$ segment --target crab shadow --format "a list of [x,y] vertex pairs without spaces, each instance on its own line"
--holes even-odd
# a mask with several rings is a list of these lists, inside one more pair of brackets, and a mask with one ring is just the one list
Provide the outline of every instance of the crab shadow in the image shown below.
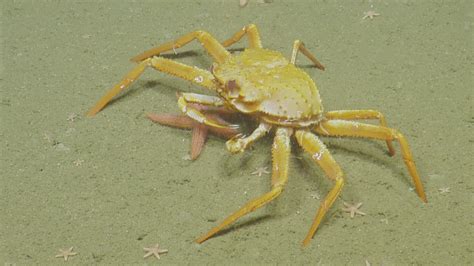
[[[271,165],[271,147],[273,139],[272,134],[268,134],[270,135],[265,136],[249,147],[242,153],[236,154],[227,153],[227,155],[222,158],[221,168],[220,169],[221,175],[229,179],[240,178],[244,175],[246,176],[255,169],[251,168],[256,166],[254,162],[257,157],[264,157],[264,165]],[[252,123],[245,122],[241,117],[237,123],[239,124],[244,135],[248,135],[255,129],[255,125]],[[242,171],[242,169],[246,169],[244,174],[240,174]],[[259,153],[266,153],[263,155]],[[225,144],[225,141],[222,142]]]
[[[143,91],[151,89],[159,91],[160,93],[164,93],[165,98],[166,97],[176,93],[179,89],[175,86],[173,82],[160,81],[160,75],[157,75],[157,78],[152,80],[143,80],[139,79],[129,86],[127,89],[120,93],[109,102],[108,105],[112,105],[123,100],[124,97],[135,97],[143,92]],[[189,50],[176,53],[170,53],[162,54],[159,56],[167,59],[176,60],[193,58],[191,62],[187,61],[188,65],[202,67],[206,69],[211,65],[211,61],[209,57],[205,56],[204,51]],[[162,79],[163,75],[167,76],[171,76],[161,71],[154,71],[161,74]]]
[[135,97],[137,97],[143,93],[148,90],[154,91],[159,94],[160,98],[169,99],[174,99],[176,102],[176,93],[183,91],[188,91],[187,85],[185,84],[182,86],[177,86],[176,83],[169,79],[161,81],[155,80],[137,80],[129,87],[124,91],[120,93],[111,100],[107,105],[112,106],[119,103],[133,99]]
[[[192,57],[205,56],[204,50],[188,50],[186,51],[181,51],[174,53],[159,54],[161,55],[159,56],[169,59],[174,59],[172,60],[186,58],[188,57]],[[231,48],[226,50],[232,53],[237,52],[241,52],[245,50],[245,48]]]
[[244,221],[240,222],[237,222],[222,230],[217,233],[211,237],[211,239],[216,237],[223,236],[225,235],[241,228],[249,227],[251,226],[260,224],[266,220],[273,217],[275,215],[267,214],[263,214],[265,215],[260,215],[256,217],[247,218],[246,220],[244,217]]
[[170,85],[153,80],[138,80],[129,87],[124,91],[120,93],[111,100],[107,105],[109,107],[122,102],[132,98],[136,97],[142,93],[147,90],[159,90],[162,94],[163,92],[165,97],[172,97],[174,88],[170,87]]
[[[108,105],[111,106],[118,102],[121,102],[125,96],[128,97],[135,97],[140,94],[144,91],[148,89],[158,90],[162,93],[166,94],[163,96],[169,96],[179,91],[178,88],[174,87],[173,83],[169,83],[163,82],[156,80],[138,80],[129,86],[127,89],[120,93],[109,102]],[[167,59],[176,60],[189,58],[193,58],[194,65],[206,69],[210,68],[212,63],[212,59],[205,55],[204,51],[198,50],[188,50],[183,52],[161,54],[160,56]],[[237,53],[241,52],[245,50],[245,48],[232,48],[227,50],[232,53]],[[299,65],[299,67],[308,69],[315,68],[314,65],[308,64],[302,64],[304,65]]]
[[[400,160],[396,159],[398,155],[390,156],[385,144],[380,142],[374,142],[373,140],[363,139],[348,138],[341,142],[341,141],[335,138],[324,138],[323,141],[326,145],[329,151],[334,153],[345,155],[343,156],[354,158],[353,160],[360,161],[370,162],[390,170],[393,174],[408,187],[412,185],[408,170],[402,168],[406,165],[399,166]],[[305,172],[305,178],[307,182],[317,182],[317,187],[323,188],[322,191],[327,191],[332,188],[333,183],[328,179],[324,172],[320,171],[315,179],[314,168],[320,168],[309,157],[309,155],[305,155],[302,160],[298,161],[300,165],[300,169]],[[348,166],[338,163],[344,172],[344,169]],[[383,177],[375,182],[383,183]],[[346,179],[350,178],[345,175]],[[374,182],[369,180],[366,182]],[[398,143],[394,142],[395,146]],[[314,172],[311,175],[310,171]]]
[[[368,162],[385,167],[406,184],[411,186],[409,174],[401,168],[398,164],[401,160],[393,160],[396,155],[392,157],[388,155],[387,148],[384,143],[374,142],[370,140],[358,139],[350,144],[346,141],[341,142],[336,139],[330,138],[324,138],[327,148],[334,153],[341,154],[345,156]],[[282,194],[272,202],[265,206],[266,213],[257,215],[237,222],[226,229],[219,232],[216,236],[226,234],[234,230],[261,223],[268,219],[286,215],[299,208],[307,199],[303,197],[305,188],[289,188],[287,183],[287,186]],[[333,184],[319,167],[298,145],[295,141],[292,141],[292,154],[293,158],[290,162],[295,165],[290,167],[290,176],[296,172],[303,175],[304,183],[309,184],[310,189],[321,192],[321,202],[332,187]],[[233,155],[223,157],[223,171],[228,178],[238,178],[239,169],[248,169],[255,156],[254,152],[247,151],[242,154],[237,156]],[[255,148],[271,147],[272,139],[271,135],[266,137]],[[333,208],[327,214],[326,220],[330,219],[338,212]],[[283,206],[283,210],[281,210],[282,200],[291,201],[288,206]],[[271,162],[271,152],[265,160]],[[270,188],[268,188],[260,194],[268,192]],[[267,179],[260,182],[268,183]],[[344,164],[340,168],[345,169]]]

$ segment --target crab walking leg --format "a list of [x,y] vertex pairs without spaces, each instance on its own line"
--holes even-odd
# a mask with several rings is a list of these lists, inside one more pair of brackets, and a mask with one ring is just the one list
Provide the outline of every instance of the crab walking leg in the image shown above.
[[[197,103],[201,105],[219,107],[221,107],[225,105],[224,101],[218,97],[214,96],[200,94],[192,93],[182,93],[178,96],[182,96],[186,102],[191,103]],[[197,111],[199,107],[195,106],[193,106]]]
[[93,116],[105,107],[112,99],[112,98],[118,94],[126,88],[141,75],[148,66],[151,60],[145,60],[139,64],[131,71],[125,76],[121,82],[117,84],[111,89],[88,111],[87,116]]
[[292,54],[290,62],[293,64],[297,63],[296,62],[296,58],[298,54],[298,52],[302,52],[305,56],[313,62],[316,67],[317,68],[321,70],[325,70],[324,64],[323,66],[310,51],[306,49],[303,42],[299,40],[295,40],[293,46]]
[[157,70],[182,78],[214,91],[216,90],[216,85],[214,82],[214,77],[210,72],[196,67],[192,67],[178,62],[160,57],[153,57],[140,62],[133,70],[129,72],[121,82],[116,85],[99,100],[94,107],[89,110],[86,116],[93,116],[106,106],[112,99],[115,96],[125,89],[143,73],[146,68],[151,66]]
[[[387,124],[383,114],[381,112],[374,110],[339,110],[337,111],[329,111],[324,114],[325,118],[332,120],[336,119],[345,120],[349,120],[370,119],[379,119],[380,125],[387,128]],[[386,140],[387,146],[389,151],[389,155],[392,156],[396,153],[391,140]]]
[[230,38],[222,43],[223,47],[228,47],[237,42],[246,34],[248,34],[249,46],[251,48],[262,48],[261,39],[259,35],[257,27],[253,24],[249,24],[236,33]]
[[297,141],[302,148],[311,155],[312,159],[319,165],[331,180],[335,181],[335,185],[324,199],[319,208],[311,226],[303,242],[304,247],[308,245],[319,226],[326,213],[336,200],[344,184],[343,173],[339,166],[327,149],[325,145],[321,142],[317,136],[310,132],[305,130],[298,130],[295,134]]
[[[200,123],[216,128],[223,130],[225,129],[234,130],[238,129],[238,125],[223,123],[223,121],[218,119],[214,116],[205,114],[200,110],[198,106],[192,105],[197,103],[201,105],[215,107],[221,107],[225,106],[225,102],[219,98],[214,96],[205,95],[193,93],[183,93],[179,95],[178,104],[182,112],[186,114],[187,116]],[[205,110],[205,108],[202,109]]]
[[427,200],[421,180],[419,176],[407,141],[401,133],[394,129],[381,126],[341,120],[330,120],[321,122],[315,129],[317,133],[328,136],[337,136],[360,137],[385,140],[396,140],[400,143],[402,156],[414,183],[418,195],[425,204]]
[[292,133],[292,130],[288,128],[278,128],[276,132],[272,149],[273,164],[272,169],[272,185],[271,191],[259,197],[252,200],[236,212],[228,217],[219,225],[210,230],[209,232],[196,240],[196,242],[201,243],[205,241],[241,217],[261,207],[270,202],[278,196],[280,195],[287,181],[288,168],[290,151],[291,151],[290,142],[290,137]]
[[[181,111],[189,117],[198,122],[205,125],[217,128],[223,128],[236,129],[240,126],[232,124],[224,124],[217,120],[209,116],[207,116],[199,110],[191,105],[190,103],[212,104],[215,106],[221,106],[217,104],[223,104],[220,99],[216,97],[203,95],[199,95],[199,97],[195,97],[199,94],[184,93],[178,97],[178,105]],[[190,102],[187,101],[190,100]]]
[[217,85],[216,85],[214,77],[212,73],[206,70],[197,67],[184,64],[168,59],[161,57],[152,57],[151,60],[151,67],[152,67],[159,71],[170,74],[177,77],[187,80],[195,84],[206,88],[213,91],[217,91]]
[[264,136],[270,131],[271,127],[271,125],[262,122],[259,125],[251,134],[250,136],[246,137],[242,137],[238,135],[231,139],[226,142],[226,146],[229,152],[233,153],[234,154],[243,152],[247,147],[258,139]]
[[143,60],[160,54],[164,52],[177,49],[187,44],[196,39],[198,41],[217,63],[221,63],[225,61],[230,55],[230,54],[213,36],[206,32],[202,31],[194,31],[183,36],[179,38],[174,41],[166,43],[162,45],[144,52],[132,58],[131,61],[138,62]]

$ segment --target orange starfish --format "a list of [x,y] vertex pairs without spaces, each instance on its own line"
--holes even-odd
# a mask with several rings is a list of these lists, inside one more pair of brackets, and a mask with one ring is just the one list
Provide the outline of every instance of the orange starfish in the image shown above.
[[[237,129],[223,128],[216,128],[207,126],[196,121],[185,115],[179,115],[164,113],[166,114],[149,114],[147,115],[149,119],[160,124],[173,127],[185,129],[192,129],[192,136],[190,157],[193,161],[199,156],[203,148],[209,132],[226,139],[228,139],[240,133]],[[212,111],[224,114],[230,114],[230,111],[220,108],[215,108],[195,104],[193,107],[202,111]],[[216,114],[207,114],[207,116],[223,124],[229,125],[229,123]]]

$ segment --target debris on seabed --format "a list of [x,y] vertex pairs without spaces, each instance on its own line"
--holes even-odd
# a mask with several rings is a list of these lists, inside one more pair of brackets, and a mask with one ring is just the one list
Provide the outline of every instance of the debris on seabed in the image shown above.
[[[249,0],[239,0],[239,4],[242,9],[244,7],[248,5]],[[257,0],[258,5],[259,4],[264,4],[271,3],[274,1],[272,0]]]

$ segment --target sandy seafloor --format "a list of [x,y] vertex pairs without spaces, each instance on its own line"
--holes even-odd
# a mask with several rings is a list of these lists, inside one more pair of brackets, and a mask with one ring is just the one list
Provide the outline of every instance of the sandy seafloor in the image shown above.
[[[247,7],[240,8],[237,1],[190,1],[99,1],[95,2],[51,1],[2,1],[1,30],[1,190],[0,263],[7,265],[193,264],[365,265],[366,261],[373,265],[465,265],[473,263],[473,85],[473,23],[474,9],[472,1],[274,1],[268,5],[251,1]],[[85,118],[84,113],[134,65],[128,59],[145,50],[197,29],[204,29],[222,41],[248,23],[255,23],[259,28],[264,46],[290,55],[293,40],[301,38],[327,68],[325,72],[309,67],[309,61],[300,55],[298,63],[317,83],[326,110],[373,108],[385,114],[389,125],[400,130],[408,139],[430,203],[424,205],[411,188],[412,184],[396,144],[397,156],[389,158],[383,141],[322,138],[344,171],[347,184],[309,246],[303,249],[301,245],[320,202],[317,196],[324,196],[333,185],[319,168],[294,144],[288,184],[282,196],[267,206],[238,221],[236,225],[201,245],[192,242],[247,201],[270,190],[270,175],[260,177],[249,174],[260,166],[271,166],[271,135],[265,138],[244,154],[232,155],[226,151],[224,140],[211,136],[200,158],[192,163],[183,159],[189,151],[191,132],[155,125],[144,117],[147,112],[178,112],[175,91],[207,92],[187,82],[149,69],[124,95],[93,118]],[[197,43],[178,49],[176,60],[208,69],[211,60]],[[154,258],[143,259],[143,249],[156,243],[169,250],[159,261]],[[368,215],[352,218],[341,210],[344,202],[364,202],[361,210]],[[67,261],[55,257],[59,248],[70,248],[79,253]],[[380,17],[363,20],[364,11],[379,11]],[[247,44],[245,39],[233,47],[241,48]],[[69,114],[77,114],[75,121],[68,121]],[[449,193],[440,193],[439,188],[449,188]]]

